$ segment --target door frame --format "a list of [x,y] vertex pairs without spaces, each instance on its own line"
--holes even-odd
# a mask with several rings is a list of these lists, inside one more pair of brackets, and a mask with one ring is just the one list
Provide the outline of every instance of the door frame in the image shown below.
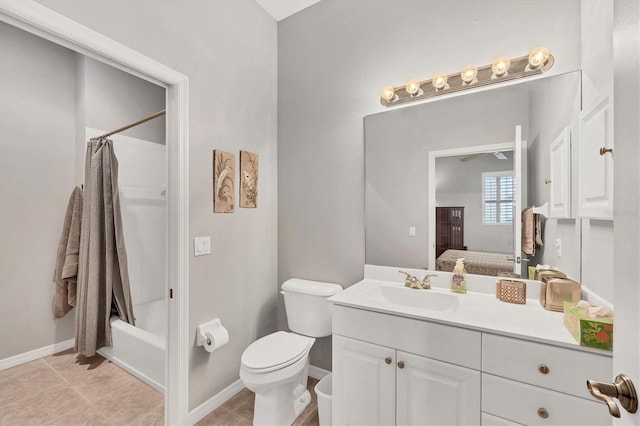
[[166,356],[165,361],[165,423],[170,424],[186,424],[188,416],[188,281],[189,244],[188,229],[189,207],[188,168],[188,101],[189,81],[188,77],[101,34],[45,7],[31,0],[1,0],[0,5],[0,20],[18,28],[144,79],[166,87],[167,93],[166,135],[168,180],[167,197],[167,264],[167,292],[174,290],[168,304]]
[[430,151],[428,154],[428,210],[427,214],[428,218],[428,269],[432,271],[436,271],[435,244],[436,222],[436,210],[435,167],[436,159],[439,158],[463,155],[469,155],[499,151],[515,151],[515,142],[502,143],[464,147],[442,150]]

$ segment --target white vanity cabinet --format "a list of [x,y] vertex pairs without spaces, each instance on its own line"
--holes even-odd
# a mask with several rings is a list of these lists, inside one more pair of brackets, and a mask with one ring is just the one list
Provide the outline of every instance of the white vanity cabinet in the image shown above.
[[480,424],[480,333],[464,329],[363,310],[334,306],[333,333],[333,423],[341,425],[431,425],[454,424]]
[[612,374],[612,358],[606,354],[579,348],[572,349],[417,319],[345,306],[333,305],[333,423],[340,425],[442,425],[604,425],[611,424],[611,418],[605,405],[593,400],[586,389],[585,378],[608,382]]
[[601,95],[592,103],[584,107],[580,117],[580,134],[578,170],[579,178],[579,216],[589,218],[613,219],[613,170],[614,164],[613,141],[613,110],[612,87]]
[[482,412],[513,423],[505,424],[584,425],[604,425],[611,424],[611,418],[605,406],[593,400],[587,390],[585,382],[586,377],[605,382],[612,374],[612,362],[611,357],[581,350],[575,350],[486,333],[482,335]]

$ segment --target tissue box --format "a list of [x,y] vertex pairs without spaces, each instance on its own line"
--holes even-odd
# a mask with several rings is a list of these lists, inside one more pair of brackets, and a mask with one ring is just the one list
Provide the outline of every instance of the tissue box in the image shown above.
[[589,317],[587,311],[576,306],[575,303],[568,302],[564,302],[564,323],[566,327],[580,345],[601,349],[612,350],[613,346],[613,320],[606,317]]

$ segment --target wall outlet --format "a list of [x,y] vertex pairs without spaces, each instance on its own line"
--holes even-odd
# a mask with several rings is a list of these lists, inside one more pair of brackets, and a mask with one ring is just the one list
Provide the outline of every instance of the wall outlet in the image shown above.
[[412,226],[410,227],[409,228],[409,236],[414,237],[416,236],[416,227]]
[[194,256],[200,256],[204,255],[211,254],[211,246],[210,237],[209,236],[205,237],[194,237]]

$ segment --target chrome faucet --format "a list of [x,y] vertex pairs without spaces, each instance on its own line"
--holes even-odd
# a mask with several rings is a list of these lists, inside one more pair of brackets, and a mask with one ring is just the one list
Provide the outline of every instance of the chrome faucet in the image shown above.
[[429,274],[425,275],[421,282],[414,276],[408,273],[403,271],[398,272],[406,275],[405,283],[405,287],[416,289],[431,289],[431,285],[428,277],[436,277],[436,274]]

